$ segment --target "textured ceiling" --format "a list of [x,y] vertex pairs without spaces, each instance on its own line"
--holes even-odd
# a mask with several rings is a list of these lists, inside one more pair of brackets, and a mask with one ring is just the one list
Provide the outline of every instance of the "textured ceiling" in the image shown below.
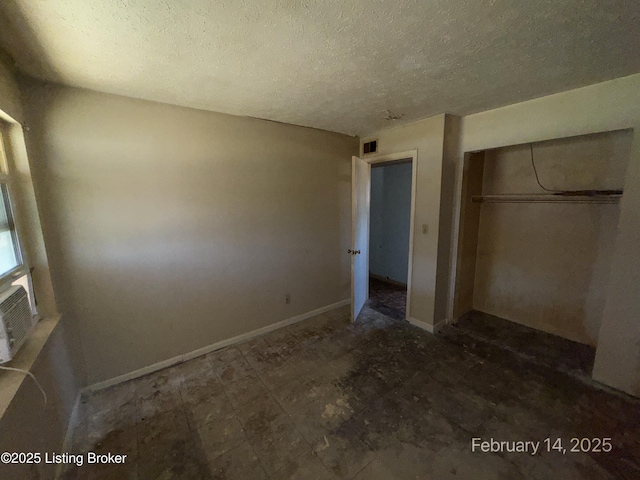
[[[216,0],[1,0],[0,5],[0,44],[13,58],[21,71],[44,80],[127,96],[314,127],[351,134],[360,134],[440,113],[467,114],[640,72],[640,0],[394,0]],[[384,120],[389,112],[402,117],[397,120]]]

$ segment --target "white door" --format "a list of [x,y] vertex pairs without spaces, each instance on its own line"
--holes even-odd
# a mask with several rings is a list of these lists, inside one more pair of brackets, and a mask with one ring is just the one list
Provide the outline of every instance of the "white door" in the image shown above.
[[351,295],[352,321],[356,320],[363,306],[369,295],[369,225],[370,203],[370,175],[371,169],[370,164],[355,155],[352,159],[352,245],[348,253],[352,255],[351,266]]

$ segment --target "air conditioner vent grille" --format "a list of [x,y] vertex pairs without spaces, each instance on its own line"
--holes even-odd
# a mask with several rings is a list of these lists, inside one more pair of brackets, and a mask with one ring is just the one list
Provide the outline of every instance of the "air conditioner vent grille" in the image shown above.
[[[7,346],[10,351],[9,360],[25,341],[33,325],[33,317],[27,293],[25,289],[21,286],[13,286],[4,295],[0,296],[0,316],[6,335]],[[5,352],[2,356],[4,361],[8,352]]]
[[8,296],[5,300],[0,303],[0,313],[7,314],[10,310],[14,308],[16,304],[19,304],[22,298],[26,295],[26,291],[22,288],[20,288]]
[[367,154],[376,153],[377,151],[377,140],[373,140],[363,144],[363,154]]

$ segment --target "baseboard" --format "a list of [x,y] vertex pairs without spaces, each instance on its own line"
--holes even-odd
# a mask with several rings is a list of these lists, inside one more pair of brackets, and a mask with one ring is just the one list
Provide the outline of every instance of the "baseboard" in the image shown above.
[[350,304],[350,298],[342,301],[313,310],[284,320],[244,334],[239,335],[193,351],[183,355],[183,362],[212,352],[231,345],[244,342],[271,332],[321,314]]
[[[60,452],[63,453],[72,452],[73,435],[80,419],[81,400],[82,390],[77,393],[70,415],[64,439]],[[60,463],[56,466],[55,476],[54,477],[56,480],[60,478],[64,472],[64,469],[67,465]]]
[[113,378],[84,387],[81,391],[81,393],[93,392],[104,389],[123,382],[137,378],[192,359],[232,345],[248,341],[276,330],[324,313],[350,304],[350,299],[346,299],[341,301],[295,316],[273,324],[227,339],[163,361],[153,364]]
[[374,279],[389,284],[400,287],[407,288],[407,284],[393,280],[387,277],[381,275],[370,273],[369,276]]
[[437,334],[440,329],[447,324],[447,320],[443,320],[435,324],[430,324],[416,319],[408,316],[407,321],[413,325],[426,331],[432,334]]
[[82,394],[102,390],[110,387],[154,372],[183,362],[184,355],[180,355],[175,357],[147,366],[119,376],[84,387],[81,391]]

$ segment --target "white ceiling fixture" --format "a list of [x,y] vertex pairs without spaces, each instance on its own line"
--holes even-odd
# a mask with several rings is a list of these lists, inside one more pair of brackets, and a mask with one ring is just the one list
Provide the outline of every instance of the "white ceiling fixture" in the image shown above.
[[402,118],[393,122],[394,126],[444,112],[462,115],[468,114],[640,72],[640,2],[636,0],[430,0],[375,1],[371,0],[221,0],[3,0],[0,4],[0,45],[13,57],[19,69],[40,79],[104,92],[227,113],[263,118],[350,134],[365,134],[390,125],[379,112],[402,112]]

